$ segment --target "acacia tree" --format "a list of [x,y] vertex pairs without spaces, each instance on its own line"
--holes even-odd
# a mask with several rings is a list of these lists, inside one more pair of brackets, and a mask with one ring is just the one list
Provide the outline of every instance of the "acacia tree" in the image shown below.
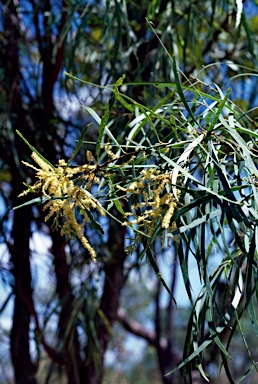
[[[190,344],[195,349],[192,358],[198,359],[200,372],[202,368],[200,353],[205,343],[199,347],[195,336],[205,323],[207,308],[217,308],[216,297],[223,272],[228,277],[226,295],[218,313],[208,312],[208,320],[213,319],[210,331],[223,353],[224,363],[226,354],[219,340],[218,323],[226,323],[239,300],[239,292],[243,291],[240,270],[249,259],[247,281],[251,281],[252,254],[255,228],[251,207],[255,202],[255,138],[255,124],[229,98],[221,83],[230,79],[231,73],[247,72],[255,66],[255,47],[251,37],[250,24],[238,3],[228,1],[221,5],[216,2],[169,2],[149,3],[149,8],[129,2],[125,4],[114,2],[87,5],[79,2],[72,5],[65,2],[57,5],[46,2],[38,4],[28,1],[1,5],[6,34],[2,40],[3,110],[4,123],[1,144],[7,148],[2,157],[2,168],[11,176],[11,194],[5,189],[3,197],[11,199],[13,207],[23,203],[17,196],[23,189],[22,183],[29,168],[25,171],[20,162],[21,158],[30,162],[23,141],[14,133],[17,129],[28,140],[39,168],[35,191],[43,193],[34,203],[45,201],[52,215],[47,222],[69,237],[62,237],[58,231],[49,232],[52,241],[51,250],[56,282],[55,291],[47,300],[57,302],[56,308],[46,306],[46,313],[40,319],[32,296],[29,241],[32,221],[44,230],[44,214],[40,205],[38,210],[30,211],[29,207],[14,211],[12,239],[2,230],[3,239],[9,250],[13,267],[15,303],[11,336],[11,350],[16,382],[36,382],[37,367],[33,365],[29,349],[29,325],[33,317],[39,353],[42,347],[52,361],[46,380],[55,372],[54,366],[64,367],[69,382],[100,382],[103,375],[103,360],[115,318],[119,320],[132,332],[137,333],[131,322],[118,307],[121,290],[129,273],[145,254],[159,277],[155,250],[162,236],[165,247],[170,237],[181,264],[188,293],[191,298],[187,261],[191,252],[195,255],[205,287],[201,304],[196,305],[189,327],[185,356],[191,355]],[[143,327],[138,333],[157,349],[161,374],[165,383],[173,381],[172,376],[164,376],[180,357],[173,347],[172,296],[168,299],[165,342],[160,314],[160,292],[165,280],[159,279],[156,300],[155,332],[150,336]],[[62,114],[59,101],[54,92],[55,87],[64,101],[64,88],[69,96],[87,90],[91,97],[100,96],[93,109],[86,104],[84,108],[100,126],[97,130],[90,129],[82,135],[73,157],[80,166],[59,159],[69,159],[81,116],[76,115],[76,124]],[[229,259],[223,259],[215,275],[206,273],[214,247],[226,253]],[[45,327],[53,314],[58,314],[57,338],[49,343]],[[87,82],[70,82],[73,76],[57,81],[63,67],[72,74],[87,79]],[[218,65],[210,66],[198,74],[194,70],[204,64],[211,64],[215,59],[229,61],[225,68]],[[124,251],[125,237],[131,236],[132,228],[136,235],[128,250],[131,257]],[[249,109],[254,106],[255,82],[248,98],[243,99]],[[97,291],[96,276],[105,273],[101,295]],[[109,84],[118,81],[116,85],[102,86],[100,93],[94,92],[92,82]],[[236,99],[241,82],[237,79],[233,85],[232,97]],[[240,201],[235,192],[246,189],[250,195]],[[234,306],[227,317],[227,299],[231,293]],[[213,234],[209,249],[204,248],[208,230]],[[92,151],[85,166],[82,157],[85,149]],[[130,213],[136,223],[122,225]],[[101,119],[101,102],[105,102],[109,99]],[[241,166],[238,172],[232,165],[232,158]],[[107,214],[99,225],[97,213]],[[247,233],[243,246],[239,230]],[[216,87],[207,84],[207,76],[213,82],[216,77]],[[228,243],[227,235],[235,239],[236,245]],[[145,14],[155,24],[155,28],[144,19]],[[107,238],[102,237],[101,226],[106,228]],[[96,255],[98,262],[93,265],[89,258]],[[92,244],[87,241],[87,233],[94,237]],[[167,290],[173,293],[175,278]],[[97,144],[82,144],[83,138]],[[247,167],[242,169],[241,163],[247,158]],[[184,72],[180,80],[178,64]],[[123,72],[127,76],[121,89]],[[189,171],[182,162],[192,164]],[[175,261],[171,269],[176,276]],[[234,272],[236,277],[232,284],[230,280]],[[142,83],[132,87],[131,81]],[[236,145],[242,143],[243,153]],[[86,220],[93,228],[85,227]],[[247,296],[249,304],[251,295],[248,290]],[[225,44],[230,35],[231,44]],[[78,237],[79,242],[68,239]],[[244,255],[239,257],[239,248]]]

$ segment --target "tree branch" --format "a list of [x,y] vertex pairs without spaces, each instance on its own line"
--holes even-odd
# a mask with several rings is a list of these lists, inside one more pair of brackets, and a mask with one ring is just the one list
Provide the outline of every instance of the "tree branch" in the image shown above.
[[[154,346],[156,349],[156,333],[153,331],[148,329],[143,326],[138,322],[133,319],[129,318],[126,314],[125,310],[121,308],[119,308],[117,312],[116,320],[123,326],[123,328],[134,335],[139,337],[147,341],[149,345]],[[160,342],[162,348],[166,350],[167,344],[167,340],[163,337]]]
[[[126,314],[125,309],[119,308],[117,312],[116,319],[123,327],[127,331],[136,336],[139,337],[148,342],[149,345],[156,348],[156,340],[157,336],[155,331],[150,330],[143,326],[138,322],[133,319],[129,318]],[[182,357],[182,353],[178,349],[174,348],[172,352],[173,358],[173,363],[171,360],[171,364],[176,365],[181,361]],[[162,337],[160,340],[160,348],[165,352],[168,346],[168,342],[166,338]]]

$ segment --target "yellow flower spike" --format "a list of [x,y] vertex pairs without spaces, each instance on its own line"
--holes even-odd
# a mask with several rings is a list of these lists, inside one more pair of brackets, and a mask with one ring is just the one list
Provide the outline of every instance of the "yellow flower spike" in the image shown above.
[[[83,233],[84,224],[90,221],[86,211],[85,206],[88,210],[97,209],[103,217],[105,212],[97,199],[80,186],[74,184],[72,178],[76,175],[82,173],[86,182],[83,187],[91,188],[94,183],[98,183],[99,179],[95,177],[95,165],[86,164],[82,166],[72,168],[67,165],[64,159],[59,160],[58,165],[54,169],[43,160],[33,151],[32,158],[40,168],[34,166],[25,162],[23,163],[36,171],[36,176],[39,180],[26,191],[20,194],[19,196],[25,195],[32,190],[40,192],[51,199],[45,205],[43,209],[49,211],[44,220],[47,221],[54,215],[56,224],[59,218],[63,217],[63,223],[59,225],[62,226],[61,234],[66,235],[72,240],[76,234],[84,247],[88,250],[92,260],[96,262],[96,253]],[[82,219],[81,225],[77,220],[74,212],[79,207]],[[88,151],[87,156],[89,163],[93,160],[92,154]]]
[[[138,180],[131,183],[127,188],[117,187],[130,195],[137,195],[138,200],[141,200],[132,206],[132,212],[125,213],[125,217],[133,216],[133,220],[124,224],[131,226],[137,224],[138,227],[145,232],[147,236],[151,237],[159,221],[161,223],[161,227],[167,232],[171,230],[170,223],[171,219],[178,204],[172,192],[171,177],[170,173],[163,173],[155,168],[149,168],[141,171],[142,176]],[[164,235],[162,241],[164,247],[164,240],[170,238]]]
[[[33,160],[37,163],[42,170],[46,172],[52,171],[52,168],[39,157],[37,153],[33,152],[31,156]],[[33,166],[29,165],[30,166],[32,167]]]
[[176,203],[172,201],[169,206],[168,210],[166,212],[164,217],[162,221],[162,228],[169,228],[170,224],[171,217],[173,216],[174,212],[175,209],[177,205]]
[[86,156],[88,163],[91,163],[93,160],[93,155],[91,151],[87,150],[86,152]]

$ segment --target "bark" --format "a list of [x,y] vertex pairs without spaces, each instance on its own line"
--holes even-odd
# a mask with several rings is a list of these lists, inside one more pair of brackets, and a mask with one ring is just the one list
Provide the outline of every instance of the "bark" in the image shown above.
[[114,220],[110,220],[109,235],[107,246],[109,253],[109,259],[104,266],[105,277],[104,286],[99,308],[104,317],[98,316],[96,322],[97,336],[100,348],[99,351],[97,348],[98,358],[97,365],[95,360],[94,362],[94,350],[88,345],[86,350],[87,358],[85,368],[85,376],[87,384],[101,384],[104,373],[104,356],[108,346],[111,336],[110,330],[113,324],[116,319],[119,306],[120,295],[124,282],[124,262],[126,258],[126,254],[124,251],[124,244],[126,229],[120,227]]
[[[34,376],[35,368],[31,360],[29,340],[29,332],[31,315],[32,295],[29,242],[31,234],[30,229],[31,217],[32,217],[30,209],[15,211],[13,216],[12,237],[12,243],[8,244],[11,258],[14,283],[13,287],[15,296],[14,302],[13,321],[10,340],[11,356],[14,371],[15,381],[18,384],[36,384]],[[5,7],[3,15],[3,23],[6,34],[6,40],[3,40],[1,49],[2,55],[1,63],[5,76],[4,88],[8,94],[8,117],[14,133],[17,128],[21,131],[28,129],[28,122],[26,113],[23,108],[23,106],[19,83],[20,79],[18,49],[19,30],[18,19],[14,3],[11,0],[8,7]],[[21,170],[19,163],[19,154],[24,152],[24,144],[14,138],[11,147],[14,151],[5,151],[5,155],[8,161],[12,175],[11,185],[12,191],[12,200],[14,205],[18,205],[23,202],[16,197],[23,189]]]
[[[61,305],[61,310],[59,320],[58,340],[59,346],[63,344],[62,348],[68,382],[68,384],[78,384],[84,382],[80,379],[82,362],[80,355],[80,346],[78,338],[78,334],[76,329],[77,323],[77,318],[73,318],[74,306],[75,301],[70,283],[70,268],[66,260],[65,243],[65,238],[55,231],[52,235],[52,252],[54,256],[54,265],[56,277],[56,289]],[[66,331],[69,326],[69,332]]]
[[[62,5],[59,6],[62,13],[60,24],[56,26],[59,34],[54,36],[46,15],[52,12],[52,6],[49,0],[43,0],[41,15],[37,7],[35,13],[34,20],[39,48],[43,64],[42,87],[42,102],[45,115],[44,119],[45,129],[52,138],[51,143],[44,133],[44,129],[42,129],[41,145],[47,159],[53,164],[57,163],[57,154],[55,146],[55,140],[57,140],[56,129],[50,121],[54,116],[55,109],[53,96],[54,88],[63,64],[65,38],[58,42],[59,35],[61,36],[67,21],[68,17],[66,2],[62,0]],[[80,345],[76,328],[77,324],[77,319],[73,315],[75,302],[70,281],[70,267],[67,263],[65,249],[66,239],[57,232],[51,232],[52,244],[52,253],[54,257],[54,266],[56,278],[56,290],[61,306],[58,328],[58,340],[57,351],[63,356],[59,361],[64,363],[67,377],[69,384],[77,384],[84,381],[80,381],[82,361],[80,355]],[[44,14],[44,34],[40,33],[39,24],[39,20]],[[55,53],[55,44],[57,44],[57,49]],[[68,326],[70,330],[67,332]],[[52,41],[55,37],[55,42]]]
[[[127,316],[125,312],[122,308],[119,308],[117,314],[117,321],[123,326],[125,330],[131,333],[136,336],[141,338],[146,341],[151,346],[156,347],[156,343],[157,337],[156,332],[146,328],[141,324]],[[171,363],[174,366],[180,363],[182,359],[182,351],[180,351],[176,348],[172,348],[172,354]],[[160,347],[164,354],[166,353],[168,346],[168,339],[164,337],[160,337]]]
[[[58,35],[53,36],[52,29],[49,25],[48,16],[49,13],[53,12],[52,7],[49,0],[44,0],[42,6],[43,4],[44,26],[44,34],[40,36],[38,32],[38,39],[40,39],[41,53],[43,65],[42,92],[42,100],[45,111],[51,118],[55,110],[54,101],[53,96],[54,86],[58,78],[64,59],[64,47],[65,39],[58,41],[59,37],[63,35],[63,29],[68,27],[66,25],[68,17],[66,1],[62,1],[60,7],[60,11],[62,14],[60,24],[55,27],[58,29]],[[57,45],[57,49],[55,54],[55,45]],[[57,39],[53,42],[53,38]]]
[[14,291],[15,295],[14,306],[12,330],[11,331],[11,355],[15,376],[16,384],[36,384],[36,381],[34,377],[35,372],[35,368],[31,360],[29,341],[29,329],[30,325],[32,293],[30,263],[29,255],[30,223],[31,216],[28,211],[25,214],[24,210],[15,211],[13,225],[13,245],[10,249],[11,253],[11,259],[13,266],[13,270],[12,270],[15,281]]
[[[19,56],[19,41],[23,38],[20,34],[20,19],[17,13],[19,2],[10,1],[4,8],[3,19],[5,38],[1,43],[2,47],[1,64],[5,74],[3,88],[8,96],[7,111],[13,134],[13,142],[8,144],[8,150],[2,153],[10,167],[13,205],[19,205],[25,200],[17,199],[17,195],[24,189],[23,183],[25,172],[22,173],[19,156],[29,150],[19,137],[14,135],[16,129],[23,133],[30,143],[37,147],[39,143],[34,143],[41,135],[44,139],[42,144],[51,156],[51,161],[56,162],[56,153],[53,140],[49,141],[46,131],[50,134],[56,131],[50,121],[54,112],[53,92],[54,86],[63,63],[64,40],[59,44],[54,58],[54,46],[51,42],[51,29],[47,28],[42,37],[37,23],[40,17],[38,13],[41,7],[36,6],[34,19],[39,48],[42,57],[43,67],[42,96],[42,105],[38,104],[38,100],[33,100],[28,94],[28,99],[33,102],[33,110],[44,111],[44,119],[40,119],[39,113],[32,117],[31,111],[24,107],[23,98],[24,89],[21,91],[21,78]],[[26,208],[14,212],[12,234],[12,243],[9,247],[11,260],[13,266],[12,271],[14,278],[14,291],[15,297],[14,302],[13,323],[11,333],[11,354],[16,384],[36,384],[34,376],[35,368],[31,360],[29,341],[29,332],[31,315],[37,319],[32,299],[29,240],[31,236],[30,227],[33,218],[30,210]],[[73,304],[69,282],[69,271],[65,259],[64,240],[57,236],[53,236],[53,252],[55,256],[55,262],[57,281],[57,292],[63,304],[60,319],[60,338],[64,335],[69,316],[72,312]],[[68,343],[71,348],[67,352],[65,358],[57,352],[44,343],[44,347],[51,355],[56,353],[59,363],[65,362],[70,384],[79,383],[75,379],[77,369],[80,364],[78,341],[76,330],[72,336],[68,334],[64,349],[68,349]],[[64,10],[58,29],[60,34],[67,20],[67,14]],[[43,5],[44,11],[51,11],[49,1],[44,1]],[[37,127],[37,137],[33,130]],[[40,332],[38,323],[35,328]]]

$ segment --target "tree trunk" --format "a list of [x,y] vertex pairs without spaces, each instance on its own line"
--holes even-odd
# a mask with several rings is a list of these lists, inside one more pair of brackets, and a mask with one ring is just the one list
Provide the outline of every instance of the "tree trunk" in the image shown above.
[[[74,298],[70,282],[70,269],[66,259],[65,245],[66,243],[65,238],[56,232],[52,232],[52,252],[54,256],[54,263],[56,278],[56,289],[61,305],[61,310],[59,320],[59,332],[58,336],[60,344],[63,344],[62,349],[64,356],[65,365],[67,378],[68,378],[68,384],[78,384],[83,383],[80,379],[82,361],[80,355],[80,347],[77,330],[76,331],[77,321],[77,317],[73,319],[72,315],[74,311]],[[72,326],[67,334],[67,329],[72,321]]]
[[124,282],[124,276],[123,272],[125,259],[127,255],[124,251],[124,243],[126,231],[124,227],[121,228],[114,220],[110,220],[109,235],[107,246],[110,256],[109,260],[104,267],[105,277],[104,286],[99,308],[100,312],[104,315],[99,315],[96,321],[97,334],[100,350],[96,349],[97,359],[94,359],[95,353],[88,346],[86,351],[87,359],[85,366],[85,376],[87,384],[101,384],[103,379],[104,371],[104,356],[108,346],[111,336],[110,330],[113,324],[116,319],[119,306],[120,295]]
[[[12,243],[8,243],[12,265],[12,271],[14,279],[14,292],[15,296],[14,303],[13,321],[11,333],[11,356],[13,364],[15,380],[16,384],[35,384],[34,372],[35,370],[30,355],[29,331],[32,303],[32,297],[29,242],[31,234],[30,229],[31,219],[32,215],[29,209],[22,209],[14,212],[13,218],[12,237]],[[2,54],[1,64],[5,75],[5,89],[8,94],[8,117],[12,132],[7,140],[11,140],[9,151],[4,152],[9,164],[12,175],[11,188],[12,186],[12,200],[14,205],[18,205],[23,202],[16,197],[23,189],[21,173],[21,166],[19,163],[19,154],[23,152],[24,146],[20,139],[15,140],[15,130],[25,131],[28,126],[26,113],[23,108],[20,87],[19,56],[18,58],[19,22],[14,4],[11,0],[4,9],[3,16],[3,24],[6,35],[6,40],[4,39],[1,46]]]
[[11,252],[11,259],[13,266],[13,275],[15,280],[14,289],[15,294],[13,318],[13,323],[11,333],[11,354],[15,377],[16,384],[36,384],[36,381],[34,377],[35,369],[31,360],[30,352],[29,331],[31,311],[32,294],[31,281],[31,275],[29,255],[30,225],[31,215],[27,210],[26,214],[23,209],[15,211],[13,225],[13,245],[10,250]]

